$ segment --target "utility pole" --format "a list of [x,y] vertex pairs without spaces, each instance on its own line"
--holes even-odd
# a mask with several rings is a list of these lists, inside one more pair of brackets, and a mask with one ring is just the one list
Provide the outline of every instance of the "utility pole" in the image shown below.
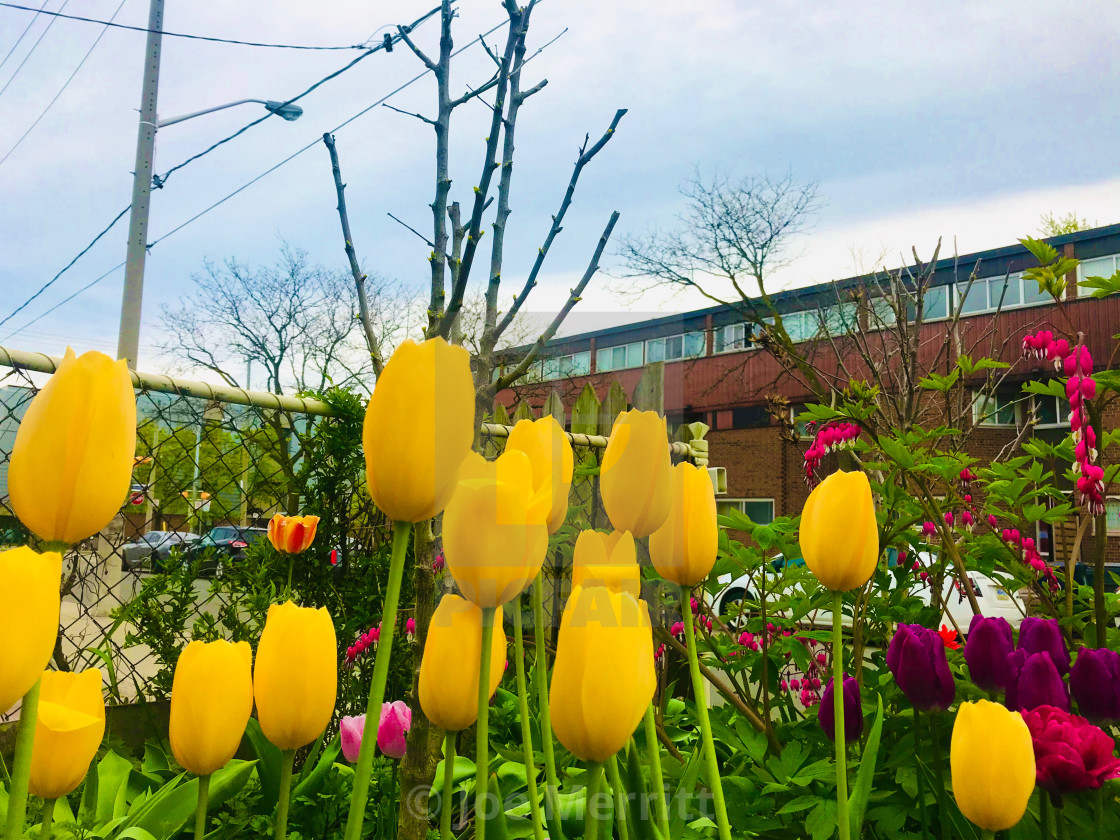
[[150,196],[157,125],[157,101],[162,37],[164,0],[151,0],[148,27],[133,186],[117,356],[126,359],[129,369],[135,369],[138,352]]

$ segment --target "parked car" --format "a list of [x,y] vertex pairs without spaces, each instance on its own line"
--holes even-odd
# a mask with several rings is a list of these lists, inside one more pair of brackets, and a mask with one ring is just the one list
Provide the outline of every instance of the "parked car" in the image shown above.
[[[1025,613],[1025,607],[1018,593],[1008,591],[1003,584],[982,573],[970,571],[968,575],[982,615],[989,617],[1003,617],[1014,627],[1018,627]],[[733,619],[747,614],[750,602],[757,599],[750,576],[744,575],[736,578],[726,574],[717,580],[723,586],[711,600],[714,613]],[[945,606],[940,620],[949,625],[949,615],[963,633],[967,632],[973,613],[966,593],[961,590],[955,578],[946,578],[941,600]],[[832,627],[832,616],[829,610],[817,610],[805,618],[807,622],[820,627]],[[916,581],[912,588],[913,593],[932,606],[933,590],[929,582]],[[803,559],[795,558],[787,561],[779,555],[770,563],[776,572],[784,567],[805,565]],[[929,553],[920,553],[917,559],[928,568],[935,558]],[[891,588],[897,586],[897,579],[891,575]],[[851,619],[845,615],[841,622],[850,624]]]
[[168,531],[151,531],[141,536],[137,540],[122,547],[122,569],[126,571],[140,571],[146,568],[160,570],[173,549],[177,548],[182,551],[200,539],[199,535],[190,532]]
[[244,559],[246,547],[267,536],[267,529],[261,528],[224,525],[215,527],[189,548],[184,555],[190,559],[203,558],[201,570],[204,574],[221,574],[224,563]]

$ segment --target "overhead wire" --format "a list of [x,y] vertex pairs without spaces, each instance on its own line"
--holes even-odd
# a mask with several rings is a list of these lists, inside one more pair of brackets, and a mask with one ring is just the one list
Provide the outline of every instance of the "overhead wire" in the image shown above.
[[44,0],[42,5],[36,12],[23,31],[0,62],[0,69],[9,60],[32,27],[42,11],[43,11],[50,0]]
[[[1,166],[20,145],[52,108],[76,76],[110,27],[105,25],[81,60],[59,90],[44,109],[9,150],[0,159]],[[111,22],[120,13],[127,0],[122,0],[112,15]]]
[[48,12],[9,2],[0,2],[0,7],[33,12],[39,11],[43,14],[59,18],[101,25],[143,33],[157,32],[166,37],[173,37],[224,44],[265,48],[314,51],[362,50],[369,49],[365,44],[330,46],[302,45],[248,41],[152,29],[146,27],[123,24],[83,16],[62,14],[61,10],[54,12]]
[[[8,80],[0,90],[0,96],[2,96],[12,83],[30,58],[58,18],[53,16],[35,42],[11,75]],[[71,0],[65,0],[60,8],[65,8]],[[38,13],[47,15],[54,14],[40,10]],[[33,8],[28,11],[36,11]]]

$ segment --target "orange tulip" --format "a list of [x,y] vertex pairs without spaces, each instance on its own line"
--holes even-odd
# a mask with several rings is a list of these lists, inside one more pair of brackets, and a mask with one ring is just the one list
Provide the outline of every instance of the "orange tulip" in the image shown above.
[[314,541],[320,518],[314,515],[300,516],[286,516],[282,514],[275,514],[269,522],[267,532],[269,540],[275,549],[282,552],[293,554],[301,553],[309,548]]

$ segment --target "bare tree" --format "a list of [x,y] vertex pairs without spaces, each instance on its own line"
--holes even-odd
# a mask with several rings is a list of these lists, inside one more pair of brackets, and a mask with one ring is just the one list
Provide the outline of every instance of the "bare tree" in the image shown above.
[[[430,279],[425,337],[441,336],[472,348],[478,418],[482,419],[492,411],[495,393],[523,377],[580,298],[595,273],[619,214],[613,212],[591,253],[587,268],[565,302],[514,369],[494,375],[496,353],[518,330],[519,315],[534,287],[554,241],[559,236],[581,173],[612,138],[625,110],[618,110],[603,135],[593,142],[585,135],[565,190],[528,275],[519,281],[508,309],[499,308],[504,256],[510,216],[516,127],[522,107],[547,85],[547,79],[524,85],[521,78],[526,65],[545,45],[528,55],[526,38],[537,0],[519,6],[515,0],[500,0],[509,20],[503,47],[493,48],[479,37],[494,66],[492,76],[458,94],[451,86],[453,8],[450,0],[441,0],[438,52],[429,53],[414,41],[409,30],[400,27],[397,36],[435,79],[436,107],[434,115],[403,112],[432,128],[435,137],[434,196],[430,202],[431,234],[424,234],[405,222],[400,222],[429,246]],[[450,160],[452,114],[467,103],[483,104],[489,111],[479,173],[468,177],[464,204],[453,199]],[[430,785],[438,759],[441,733],[429,725],[417,703],[414,680],[412,729],[400,776],[402,802],[412,800],[414,792]],[[434,540],[430,522],[416,525],[414,583],[417,642],[413,671],[418,674],[420,656],[435,602],[435,582],[431,567]],[[331,154],[340,220],[356,288],[362,286],[351,241],[342,180],[333,138],[323,138]],[[398,837],[427,838],[428,820],[411,809],[401,809]],[[489,265],[483,281],[472,287],[469,280],[485,242],[489,242]],[[377,335],[369,324],[364,330],[372,349]],[[548,796],[555,796],[555,779],[549,779]],[[472,303],[478,291],[481,302],[476,311]],[[493,235],[484,241],[487,220]]]
[[[220,264],[207,260],[201,273],[192,277],[194,288],[173,306],[164,306],[161,315],[162,351],[188,369],[204,369],[216,374],[231,385],[248,387],[250,371],[264,374],[264,388],[278,394],[288,391],[321,391],[332,385],[370,388],[372,364],[361,333],[356,290],[347,275],[309,264],[306,253],[284,243],[277,261],[271,266],[251,267],[232,258]],[[375,276],[369,317],[382,341],[392,341],[402,324],[399,318],[406,297],[399,286]]]
[[1039,233],[1045,237],[1056,236],[1088,229],[1094,227],[1096,223],[1090,223],[1088,219],[1079,217],[1076,212],[1072,211],[1060,216],[1056,215],[1050,210],[1040,216]]

